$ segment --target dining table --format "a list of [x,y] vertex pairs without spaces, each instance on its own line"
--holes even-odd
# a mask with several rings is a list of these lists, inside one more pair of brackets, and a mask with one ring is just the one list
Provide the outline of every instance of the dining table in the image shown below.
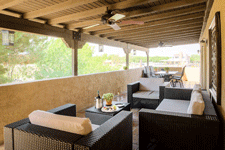
[[179,72],[177,71],[168,71],[168,73],[165,71],[159,71],[154,73],[157,74],[161,76],[163,78],[164,78],[165,83],[166,82],[171,82],[169,81],[173,78],[171,77]]
[[155,74],[166,75],[173,75],[178,73],[178,71],[168,71],[168,73],[165,71],[157,71],[159,72],[155,72]]

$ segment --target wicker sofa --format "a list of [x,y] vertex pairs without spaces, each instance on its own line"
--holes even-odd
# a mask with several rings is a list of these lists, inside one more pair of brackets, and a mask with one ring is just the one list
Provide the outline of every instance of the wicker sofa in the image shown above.
[[[164,79],[162,78],[140,78],[140,81],[134,82],[127,85],[127,91],[128,103],[132,104],[131,105],[131,108],[146,108],[153,109],[157,108],[157,107],[163,99],[164,97],[164,91],[165,87],[170,86],[170,83],[168,82],[164,82]],[[144,87],[150,86],[146,89],[142,90],[141,87],[141,86]]]
[[[148,109],[141,109],[139,113],[139,149],[142,150],[148,149],[150,147],[154,147],[157,149],[168,149],[197,150],[212,150],[220,148],[219,139],[219,127],[220,123],[219,121],[213,105],[207,92],[207,91],[202,90],[202,95],[205,105],[203,115],[195,115],[191,114],[174,112],[154,110]],[[192,89],[168,88],[164,88],[164,98],[168,99],[189,101],[192,93]]]
[[[108,149],[112,150],[117,149],[132,149],[132,112],[126,111],[121,111],[121,112],[101,125],[96,129],[87,135],[80,135],[59,130],[53,129],[31,124],[28,118],[15,122],[4,127],[4,133],[5,149],[8,150],[70,150],[81,150],[85,149],[102,150]],[[76,116],[76,105],[72,104],[67,104],[48,111],[50,112],[58,114],[72,116]]]

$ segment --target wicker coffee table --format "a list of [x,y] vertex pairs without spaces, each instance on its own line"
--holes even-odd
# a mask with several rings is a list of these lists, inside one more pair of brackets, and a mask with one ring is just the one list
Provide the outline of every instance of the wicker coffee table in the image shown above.
[[[91,123],[99,125],[103,124],[105,122],[117,114],[121,111],[123,110],[130,111],[130,103],[126,103],[118,102],[113,101],[112,104],[113,105],[118,104],[116,103],[120,103],[124,105],[124,106],[119,108],[117,111],[111,112],[102,112],[101,109],[96,109],[95,106],[87,109],[85,112],[85,116],[91,120]],[[105,102],[103,105],[105,106]]]

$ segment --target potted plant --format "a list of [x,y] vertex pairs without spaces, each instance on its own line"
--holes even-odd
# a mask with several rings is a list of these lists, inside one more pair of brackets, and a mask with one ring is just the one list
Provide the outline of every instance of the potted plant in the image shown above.
[[103,99],[106,100],[106,105],[112,105],[112,101],[114,96],[113,93],[105,93],[107,94],[103,94]]
[[129,68],[126,66],[124,66],[123,69],[126,70]]
[[166,72],[167,74],[169,70],[169,67],[165,67],[164,69]]

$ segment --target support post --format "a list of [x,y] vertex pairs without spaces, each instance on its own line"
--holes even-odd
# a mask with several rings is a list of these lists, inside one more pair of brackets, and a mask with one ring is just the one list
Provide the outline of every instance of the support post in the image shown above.
[[78,44],[79,42],[74,40],[73,46],[74,44],[72,51],[72,74],[73,76],[77,76],[78,74]]
[[85,41],[81,41],[71,38],[65,37],[64,40],[66,42],[67,46],[68,47],[72,49],[72,76],[77,76],[78,74],[78,49],[81,49],[86,42]]
[[147,59],[147,67],[149,67],[149,51],[150,50],[146,51]]
[[201,60],[200,72],[201,76],[200,74],[200,82],[202,86],[202,88],[206,89],[206,83],[207,79],[206,72],[207,65],[206,62],[207,64],[206,55],[206,44],[205,42],[201,42],[200,45],[200,53],[201,57],[199,58],[201,58],[200,62]]
[[129,53],[132,51],[128,48],[123,48],[124,51],[126,55],[126,65],[129,70]]

